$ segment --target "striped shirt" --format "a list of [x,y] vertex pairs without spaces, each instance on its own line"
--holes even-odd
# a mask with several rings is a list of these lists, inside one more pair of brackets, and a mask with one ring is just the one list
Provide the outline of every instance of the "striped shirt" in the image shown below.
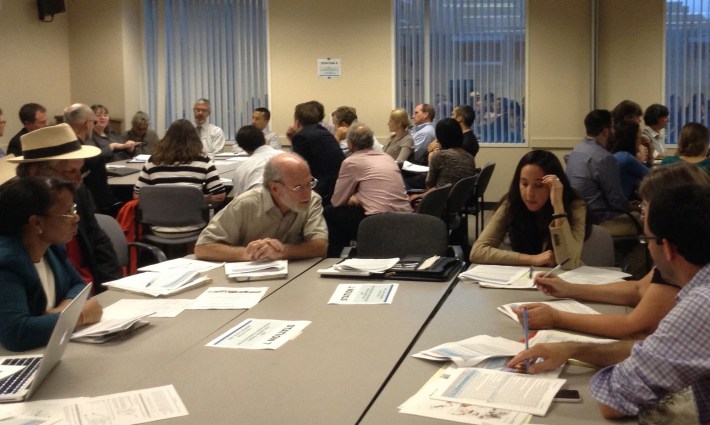
[[211,195],[219,194],[225,192],[225,188],[222,184],[218,173],[213,161],[205,157],[199,157],[188,163],[169,165],[157,165],[148,160],[141,171],[137,182],[134,187],[134,194],[139,194],[140,188],[151,185],[161,185],[172,184],[193,186],[201,189],[203,193]]

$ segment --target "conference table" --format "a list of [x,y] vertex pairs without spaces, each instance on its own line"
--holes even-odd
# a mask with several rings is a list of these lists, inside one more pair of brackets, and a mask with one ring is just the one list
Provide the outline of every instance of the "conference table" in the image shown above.
[[[413,358],[409,354],[440,344],[486,333],[516,339],[521,337],[520,326],[494,309],[508,302],[541,300],[547,297],[536,291],[516,291],[481,289],[478,285],[457,282],[455,276],[444,282],[378,281],[385,283],[400,283],[393,302],[385,305],[331,305],[327,302],[339,284],[377,281],[348,278],[322,278],[316,271],[334,264],[338,259],[289,261],[289,278],[241,283],[227,282],[223,267],[209,271],[213,286],[265,286],[270,288],[261,302],[249,310],[187,310],[174,318],[148,318],[151,324],[124,338],[98,345],[71,343],[62,360],[34,395],[33,400],[105,395],[173,384],[190,415],[164,420],[165,424],[435,424],[443,421],[398,413],[396,407],[417,391],[441,365]],[[306,320],[311,322],[300,335],[276,350],[250,350],[210,347],[206,344],[247,319]],[[585,387],[593,370],[569,366],[562,376],[569,380],[566,387],[580,390],[584,403],[573,405],[554,405],[546,417],[533,417],[535,423],[590,423],[604,423]],[[97,297],[105,307],[122,298],[146,298],[110,289]],[[592,305],[602,312],[624,312],[624,307]],[[194,298],[204,291],[204,286],[173,297]]]

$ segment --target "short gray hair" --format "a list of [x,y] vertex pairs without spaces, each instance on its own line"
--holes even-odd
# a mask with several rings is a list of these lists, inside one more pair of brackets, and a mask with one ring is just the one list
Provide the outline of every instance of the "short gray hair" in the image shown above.
[[137,127],[140,123],[144,122],[149,123],[150,121],[149,115],[145,112],[141,111],[137,111],[132,118],[131,123],[133,127]]
[[350,126],[347,134],[347,138],[349,142],[355,150],[360,150],[372,148],[374,144],[374,137],[373,132],[366,124],[356,121]]
[[63,115],[64,122],[68,124],[73,127],[82,124],[86,120],[89,115],[93,113],[92,109],[87,105],[78,103],[69,106],[64,110]]
[[279,166],[273,164],[274,160],[278,155],[271,158],[266,164],[264,169],[263,180],[263,186],[268,189],[270,182],[281,182],[283,179],[283,172]]

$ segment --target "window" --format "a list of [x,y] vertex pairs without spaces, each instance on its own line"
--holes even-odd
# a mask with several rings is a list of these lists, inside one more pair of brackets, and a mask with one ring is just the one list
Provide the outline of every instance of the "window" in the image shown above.
[[396,99],[398,105],[412,111],[417,103],[430,103],[435,107],[437,120],[450,115],[453,107],[466,103],[474,107],[477,115],[473,130],[483,143],[523,143],[525,56],[525,0],[496,1],[486,0],[395,0]]
[[158,117],[165,116],[165,127],[178,118],[193,119],[192,107],[198,98],[207,98],[212,103],[210,121],[223,129],[227,139],[233,139],[239,127],[250,123],[252,110],[257,107],[268,107],[267,84],[267,63],[266,0],[168,0],[164,1],[144,0],[146,61],[149,113],[159,123]]
[[666,104],[671,112],[666,131],[666,144],[676,144],[682,126],[688,122],[698,122],[708,126],[710,122],[708,114],[709,106],[707,96],[710,91],[710,24],[710,0],[693,0],[675,1],[667,0],[666,8]]

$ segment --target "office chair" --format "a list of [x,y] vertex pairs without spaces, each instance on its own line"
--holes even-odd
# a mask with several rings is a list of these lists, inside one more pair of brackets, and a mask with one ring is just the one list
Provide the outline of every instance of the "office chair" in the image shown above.
[[584,264],[589,266],[604,267],[613,267],[615,262],[614,253],[614,244],[611,234],[604,228],[598,225],[592,225],[592,229],[590,235],[584,242],[581,253],[581,259]]
[[108,236],[112,243],[120,265],[123,269],[125,274],[129,275],[133,269],[130,263],[130,250],[134,248],[139,251],[143,250],[148,252],[156,262],[161,262],[166,260],[165,254],[157,247],[140,242],[127,242],[125,235],[119,223],[112,216],[101,214],[95,214],[96,219],[100,227]]
[[476,239],[484,227],[484,218],[483,214],[484,208],[484,196],[495,168],[496,163],[487,163],[478,174],[474,196],[470,203],[464,206],[463,214],[464,216],[473,215],[475,216],[475,237]]
[[428,192],[422,197],[416,210],[416,213],[429,215],[443,219],[444,214],[446,211],[448,198],[452,188],[451,183],[446,185],[432,190]]

